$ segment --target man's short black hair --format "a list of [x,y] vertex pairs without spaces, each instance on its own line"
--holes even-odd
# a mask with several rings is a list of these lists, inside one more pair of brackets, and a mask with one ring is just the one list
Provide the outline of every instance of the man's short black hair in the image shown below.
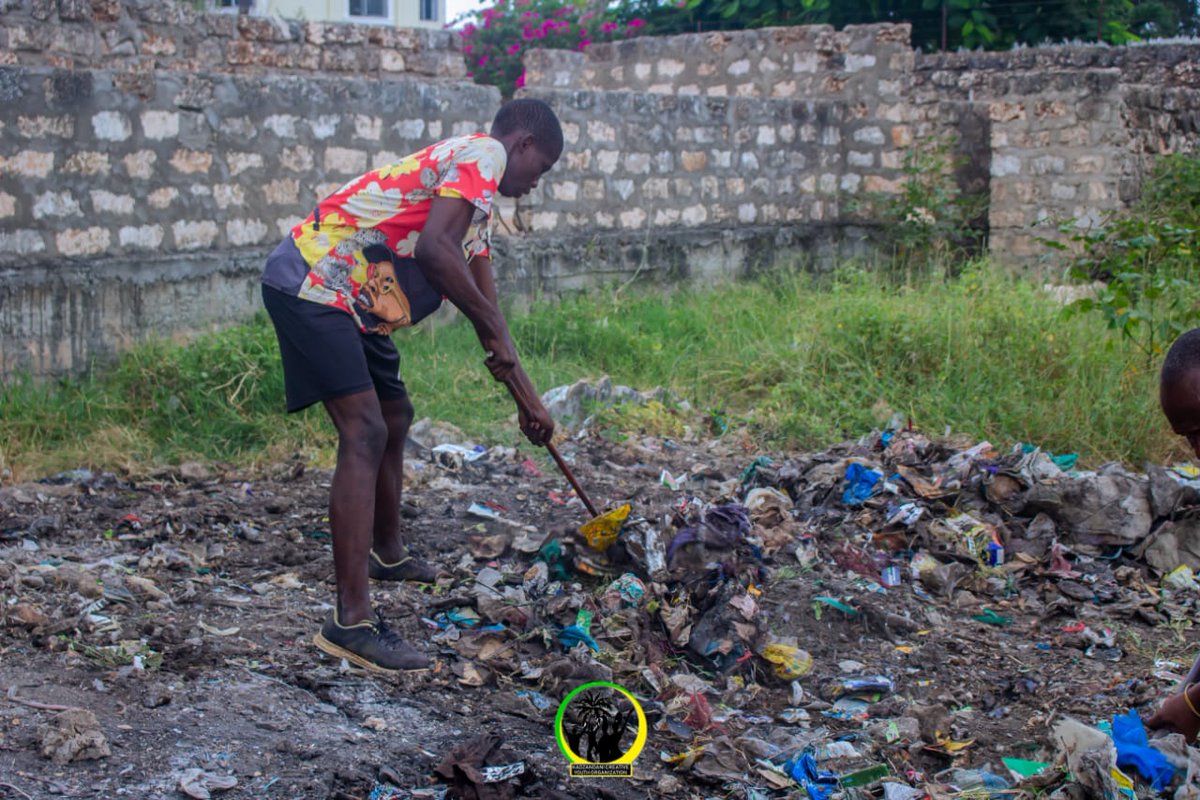
[[1163,363],[1159,382],[1163,385],[1174,382],[1185,374],[1194,370],[1200,370],[1200,328],[1195,328],[1179,336],[1169,349]]
[[542,101],[528,98],[523,98],[510,101],[503,105],[495,116],[491,130],[493,136],[503,136],[517,130],[524,130],[533,135],[534,139],[547,155],[558,156],[563,150],[563,135],[561,125],[557,117],[549,105]]

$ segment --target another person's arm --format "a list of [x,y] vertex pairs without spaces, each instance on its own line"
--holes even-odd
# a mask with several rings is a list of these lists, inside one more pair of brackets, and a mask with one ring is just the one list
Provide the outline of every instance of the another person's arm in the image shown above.
[[450,300],[472,323],[483,348],[489,354],[485,363],[495,378],[507,386],[518,408],[521,429],[533,444],[543,445],[553,436],[554,423],[521,365],[505,319],[496,300],[496,292],[488,260],[475,258],[469,266],[463,254],[463,243],[476,208],[466,200],[449,197],[435,197],[427,221],[418,241],[414,255],[422,272],[432,287]]
[[1184,691],[1172,694],[1166,698],[1158,709],[1146,722],[1146,727],[1153,729],[1165,729],[1183,734],[1189,743],[1194,742],[1200,729],[1200,684],[1191,683],[1186,686]]

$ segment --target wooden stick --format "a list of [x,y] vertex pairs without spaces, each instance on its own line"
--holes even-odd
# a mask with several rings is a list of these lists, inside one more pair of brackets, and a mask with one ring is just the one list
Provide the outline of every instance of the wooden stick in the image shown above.
[[552,442],[547,442],[546,447],[560,469],[584,504],[594,519],[600,515],[591,501],[580,485]]

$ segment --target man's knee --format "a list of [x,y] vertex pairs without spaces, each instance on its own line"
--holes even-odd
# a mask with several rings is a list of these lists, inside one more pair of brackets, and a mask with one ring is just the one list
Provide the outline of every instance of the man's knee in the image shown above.
[[405,395],[396,399],[384,401],[381,404],[385,421],[389,432],[389,436],[403,438],[411,424],[415,414],[414,406],[408,396]]
[[389,427],[377,401],[348,402],[340,400],[330,402],[331,410],[339,436],[339,454],[352,454],[357,457],[362,457],[377,463],[382,457],[389,434]]

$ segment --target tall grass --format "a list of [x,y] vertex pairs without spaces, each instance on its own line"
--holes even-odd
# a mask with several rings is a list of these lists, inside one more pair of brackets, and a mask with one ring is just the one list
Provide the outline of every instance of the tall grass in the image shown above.
[[[1035,442],[1055,452],[1079,452],[1086,462],[1164,460],[1181,453],[1156,409],[1156,375],[1128,343],[1106,334],[1100,319],[1063,319],[1056,304],[1031,284],[982,266],[948,281],[932,280],[917,286],[890,286],[865,271],[846,269],[822,283],[797,272],[703,290],[599,291],[536,307],[510,321],[528,370],[540,389],[604,374],[637,388],[667,387],[696,407],[749,428],[769,448],[809,448],[860,435],[896,412],[929,432],[957,431],[1005,445],[1018,441]],[[297,415],[283,414],[283,386],[274,333],[262,317],[251,323],[180,346],[152,343],[127,354],[111,369],[46,386],[15,380],[0,389],[0,464],[25,477],[78,466],[136,469],[195,457],[243,463],[287,457],[295,450],[327,462],[333,431],[318,407]],[[420,415],[453,422],[477,440],[515,442],[518,438],[508,395],[489,378],[471,328],[462,323],[395,335],[402,354],[402,371]]]

